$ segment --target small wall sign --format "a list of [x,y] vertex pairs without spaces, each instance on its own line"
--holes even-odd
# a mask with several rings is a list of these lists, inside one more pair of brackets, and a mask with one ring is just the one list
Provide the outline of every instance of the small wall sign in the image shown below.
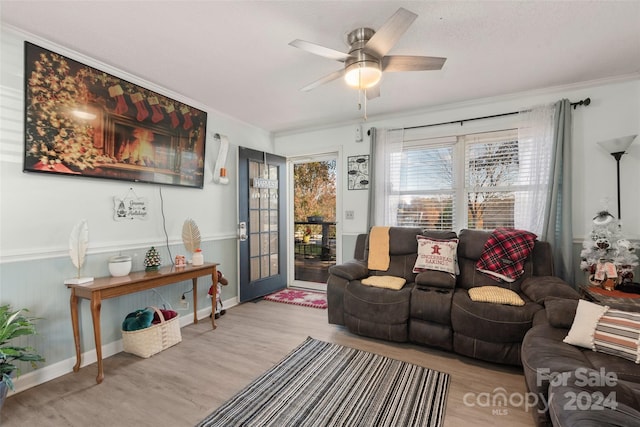
[[273,189],[277,189],[278,187],[278,180],[269,179],[261,178],[253,178],[252,183],[252,187],[254,188]]
[[139,220],[146,220],[148,217],[148,199],[143,197],[138,197],[132,189],[125,197],[114,197],[114,220],[119,221],[138,219]]

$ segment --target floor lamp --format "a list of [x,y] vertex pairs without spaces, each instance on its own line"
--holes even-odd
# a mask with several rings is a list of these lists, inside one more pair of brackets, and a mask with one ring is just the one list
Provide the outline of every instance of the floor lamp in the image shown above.
[[615,158],[617,166],[617,197],[618,219],[621,219],[620,183],[620,160],[622,156],[633,142],[637,135],[631,135],[627,136],[599,142],[597,143]]

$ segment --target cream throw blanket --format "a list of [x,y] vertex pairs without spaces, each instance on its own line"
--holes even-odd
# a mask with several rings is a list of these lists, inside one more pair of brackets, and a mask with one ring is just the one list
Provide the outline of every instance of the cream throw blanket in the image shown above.
[[386,226],[375,226],[370,229],[369,239],[368,269],[373,270],[385,271],[388,270],[390,262],[389,249],[389,231],[390,227]]

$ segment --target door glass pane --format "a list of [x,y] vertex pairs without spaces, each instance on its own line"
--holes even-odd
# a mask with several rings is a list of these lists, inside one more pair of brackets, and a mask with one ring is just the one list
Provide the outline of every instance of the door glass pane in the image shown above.
[[250,213],[250,222],[252,225],[256,225],[259,224],[259,210],[252,210]]
[[279,214],[278,205],[278,188],[257,188],[255,179],[267,179],[269,184],[274,184],[278,179],[278,167],[273,165],[265,166],[264,162],[250,161],[249,174],[251,188],[250,193],[250,236],[251,280],[263,279],[280,273],[278,262],[279,257],[277,240]]
[[268,210],[261,210],[260,213],[260,230],[264,232],[266,232],[270,231],[270,214]]
[[269,260],[270,256],[262,256],[261,259],[261,278],[269,277],[269,265],[270,267]]
[[251,281],[255,281],[259,279],[260,277],[260,271],[259,258],[251,258],[250,267],[250,279]]
[[259,238],[258,240],[259,234],[254,233],[250,233],[250,256],[253,257],[258,256],[260,255],[260,251]]

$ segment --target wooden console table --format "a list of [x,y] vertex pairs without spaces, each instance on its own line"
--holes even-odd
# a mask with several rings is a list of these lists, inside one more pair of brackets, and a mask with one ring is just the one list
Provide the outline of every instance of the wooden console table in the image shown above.
[[[66,286],[71,289],[70,308],[76,354],[76,363],[73,368],[73,372],[78,372],[81,362],[81,351],[79,330],[78,305],[81,299],[90,300],[98,369],[96,380],[99,385],[104,379],[102,355],[100,313],[102,300],[121,296],[192,279],[193,285],[193,301],[194,323],[198,323],[197,314],[197,277],[211,275],[213,285],[212,306],[212,313],[215,313],[217,285],[217,263],[206,263],[200,266],[188,265],[184,267],[163,267],[156,271],[148,272],[143,271],[131,273],[127,276],[119,277],[108,277],[98,278],[91,282],[84,284],[70,284]],[[212,328],[216,329],[215,316],[211,315]]]

